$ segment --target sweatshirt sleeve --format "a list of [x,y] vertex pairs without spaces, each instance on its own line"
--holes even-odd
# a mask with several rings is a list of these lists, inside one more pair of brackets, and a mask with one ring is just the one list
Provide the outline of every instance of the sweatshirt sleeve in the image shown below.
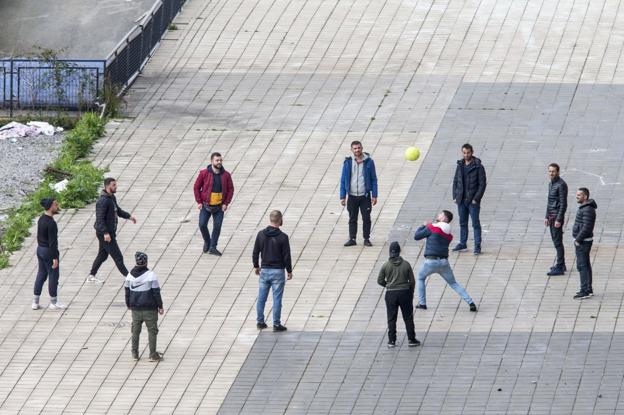
[[155,300],[158,307],[159,308],[163,308],[163,303],[160,291],[160,288],[159,283],[157,279],[156,274],[154,274],[154,278],[151,283],[152,284],[151,289],[152,294]]
[[52,259],[59,259],[58,240],[58,228],[56,222],[53,220],[51,220],[48,229],[48,240],[50,245],[49,247],[52,254]]
[[130,294],[129,284],[127,280],[126,279],[124,283],[125,291],[125,303],[128,309],[129,307],[130,309],[130,304],[129,300]]
[[228,205],[230,204],[233,198],[234,193],[234,189],[233,180],[231,174],[227,173],[226,178],[228,185],[229,191],[227,195],[224,195],[225,199],[223,200],[223,204]]
[[411,265],[408,262],[408,279],[410,286],[410,288],[413,292],[415,288],[415,279],[413,270]]
[[386,268],[385,263],[381,268],[378,275],[377,282],[380,285],[384,287],[385,287],[387,283],[386,280]]
[[285,239],[285,240],[283,256],[286,269],[287,273],[292,273],[292,263],[291,254],[288,235]]
[[414,238],[416,240],[421,240],[431,235],[431,232],[426,225],[421,225],[416,231]]
[[260,239],[261,239],[260,233],[258,233],[258,234],[255,241],[254,246],[252,257],[253,264],[254,268],[260,268],[259,259],[260,254],[262,246]]
[[202,186],[204,179],[204,172],[202,169],[199,174],[194,184],[194,192],[195,200],[198,204],[202,203],[201,194]]

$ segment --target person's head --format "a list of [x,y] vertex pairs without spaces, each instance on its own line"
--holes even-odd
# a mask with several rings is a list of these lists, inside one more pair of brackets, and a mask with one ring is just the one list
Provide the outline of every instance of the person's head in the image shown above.
[[223,160],[222,155],[218,152],[213,152],[211,155],[211,165],[216,169],[221,169]]
[[462,146],[462,150],[463,158],[465,161],[469,161],[472,160],[474,150],[472,145],[468,143],[467,143]]
[[442,210],[436,217],[436,221],[439,222],[443,222],[450,223],[453,219],[453,215],[450,211],[446,210]]
[[54,198],[44,198],[40,200],[40,205],[43,207],[47,214],[52,215],[56,214],[59,210],[59,206],[58,201]]
[[553,179],[554,179],[559,176],[560,168],[558,164],[556,163],[552,163],[548,165],[548,173],[550,178]]
[[356,140],[351,143],[351,150],[354,156],[358,158],[362,156],[363,152],[363,147],[361,142]]
[[271,225],[275,227],[279,227],[282,226],[283,222],[283,216],[280,210],[272,210],[270,214],[270,221]]
[[578,189],[576,193],[576,197],[577,203],[582,204],[586,202],[589,198],[590,193],[588,189],[584,187],[582,187]]
[[117,189],[117,180],[111,177],[109,177],[104,179],[104,189],[107,193],[111,194],[115,194]]
[[389,249],[389,258],[395,258],[399,256],[401,251],[401,248],[398,242],[394,241],[392,242],[391,243]]
[[142,252],[138,251],[135,253],[135,261],[137,266],[147,266],[148,262],[148,255]]

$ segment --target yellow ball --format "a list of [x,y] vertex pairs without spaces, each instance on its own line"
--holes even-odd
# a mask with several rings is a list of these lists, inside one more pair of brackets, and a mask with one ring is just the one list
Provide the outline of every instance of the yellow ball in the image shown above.
[[414,147],[410,147],[406,149],[405,154],[405,159],[409,161],[417,161],[420,156],[420,151],[418,148]]

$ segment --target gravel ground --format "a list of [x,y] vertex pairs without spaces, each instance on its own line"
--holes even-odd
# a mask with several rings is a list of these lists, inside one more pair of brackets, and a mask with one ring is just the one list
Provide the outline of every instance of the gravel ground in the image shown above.
[[28,137],[12,139],[0,140],[0,232],[1,234],[2,223],[6,218],[6,210],[19,205],[23,198],[29,193],[36,189],[42,178],[42,172],[46,165],[57,157],[63,138],[63,134],[57,134],[51,136],[40,135],[36,137]]

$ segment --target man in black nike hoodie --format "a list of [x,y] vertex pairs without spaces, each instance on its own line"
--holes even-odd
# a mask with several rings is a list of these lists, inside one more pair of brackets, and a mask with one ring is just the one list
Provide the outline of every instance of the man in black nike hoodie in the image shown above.
[[413,299],[415,284],[415,279],[411,265],[400,256],[401,249],[398,242],[391,242],[389,250],[389,260],[382,266],[377,280],[378,284],[386,288],[385,301],[386,302],[388,326],[388,347],[393,348],[396,344],[396,323],[398,315],[398,309],[400,308],[406,328],[408,340],[408,347],[414,347],[420,345],[420,342],[416,339],[413,318]]
[[572,233],[576,250],[577,266],[580,276],[580,290],[574,297],[574,299],[584,299],[593,296],[592,278],[593,280],[592,269],[590,259],[590,254],[593,242],[593,230],[595,225],[597,204],[594,200],[589,198],[589,189],[582,187],[576,191],[576,198],[579,205],[574,224]]
[[[267,328],[265,321],[264,310],[270,288],[273,292],[273,331],[277,332],[286,331],[286,327],[281,324],[281,304],[286,278],[284,268],[286,272],[288,281],[292,278],[292,263],[288,236],[278,228],[284,223],[281,211],[275,210],[270,213],[270,226],[258,233],[255,242],[252,259],[255,272],[259,277],[259,293],[257,301],[257,329]],[[261,266],[259,260],[260,255],[262,260]]]
[[125,297],[126,305],[132,312],[132,348],[131,350],[134,360],[139,360],[139,353],[138,351],[140,334],[143,322],[147,325],[150,354],[150,361],[155,362],[162,360],[162,354],[156,351],[158,328],[157,324],[158,320],[158,314],[163,314],[164,310],[161,296],[159,283],[156,274],[147,267],[148,258],[146,254],[141,252],[136,252],[135,257],[136,265],[127,276],[125,282]]

